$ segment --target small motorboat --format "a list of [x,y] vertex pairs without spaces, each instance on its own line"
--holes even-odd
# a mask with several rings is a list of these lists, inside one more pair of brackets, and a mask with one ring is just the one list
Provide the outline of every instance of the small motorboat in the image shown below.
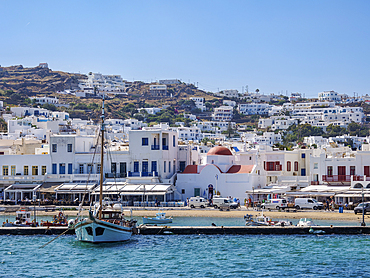
[[143,217],[143,224],[163,224],[172,223],[172,216],[167,218],[166,217],[166,213],[162,212],[158,212],[155,217],[152,218],[148,217]]
[[277,221],[273,221],[268,217],[263,215],[263,211],[262,214],[254,219],[253,219],[252,215],[245,215],[244,218],[246,222],[245,226],[273,226],[276,222]]
[[20,209],[22,210],[16,211],[16,220],[13,222],[9,222],[7,219],[5,223],[4,221],[2,227],[34,227],[38,226],[38,223],[34,221],[31,220],[31,212],[24,209]]
[[317,226],[316,223],[315,225],[311,218],[301,218],[298,223],[297,226],[300,227],[306,227]]

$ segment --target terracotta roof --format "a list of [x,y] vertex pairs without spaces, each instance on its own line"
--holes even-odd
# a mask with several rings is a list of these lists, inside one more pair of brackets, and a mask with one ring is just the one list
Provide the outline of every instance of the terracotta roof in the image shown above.
[[217,146],[212,148],[208,151],[207,155],[232,155],[231,151],[227,148],[222,146]]
[[197,170],[198,165],[190,165],[186,166],[186,167],[182,173],[185,174],[196,174],[198,173]]
[[234,165],[226,172],[229,173],[251,173],[252,169],[253,169],[254,165]]

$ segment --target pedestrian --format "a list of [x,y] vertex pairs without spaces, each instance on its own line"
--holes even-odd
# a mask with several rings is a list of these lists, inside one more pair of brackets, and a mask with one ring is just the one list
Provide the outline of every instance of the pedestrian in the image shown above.
[[187,198],[186,203],[187,206],[189,206],[189,198]]
[[155,199],[155,206],[158,207],[158,201],[156,196]]
[[326,203],[325,211],[328,210],[329,212],[329,201],[327,198]]
[[240,207],[240,201],[238,197],[237,200],[238,207]]

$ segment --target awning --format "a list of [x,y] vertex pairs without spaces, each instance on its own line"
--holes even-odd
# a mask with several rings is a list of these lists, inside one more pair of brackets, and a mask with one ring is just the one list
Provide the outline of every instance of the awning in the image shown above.
[[9,186],[3,191],[6,192],[32,192],[36,191],[40,188],[41,184],[13,184]]
[[97,184],[95,183],[87,183],[89,184],[83,183],[64,183],[59,186],[55,188],[55,192],[59,194],[62,193],[67,193],[71,194],[76,193],[81,193],[90,192],[95,188]]
[[266,188],[250,190],[246,191],[247,194],[257,194],[255,195],[268,194],[285,193],[291,189],[291,186],[289,185],[282,186],[274,185],[275,186],[264,187]]
[[[115,184],[111,184],[105,184],[103,187],[103,194],[108,194],[131,195],[163,195],[174,192],[173,184],[135,184],[119,183]],[[100,189],[96,188],[93,193],[95,195],[100,194]]]
[[319,185],[312,185],[301,189],[300,191],[303,192],[339,192],[348,191],[350,188],[350,186],[337,186]]

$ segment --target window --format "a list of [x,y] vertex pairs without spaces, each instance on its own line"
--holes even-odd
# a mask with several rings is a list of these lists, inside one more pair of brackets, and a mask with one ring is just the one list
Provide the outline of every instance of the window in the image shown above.
[[166,171],[166,161],[164,161],[164,174]]
[[151,164],[151,171],[153,172],[157,172],[157,161],[152,161]]
[[84,174],[84,164],[79,164],[79,174]]
[[42,166],[42,175],[45,175],[47,171],[47,167],[46,166]]
[[148,138],[142,138],[142,146],[148,146],[149,145],[148,140]]
[[89,174],[93,172],[93,164],[88,164],[87,167],[87,173]]
[[116,173],[117,171],[117,166],[115,162],[112,162],[111,165],[111,173]]
[[350,166],[350,175],[352,175],[352,176],[356,174],[355,171],[356,173],[355,168],[355,166]]
[[327,175],[329,176],[333,176],[333,167],[331,166],[327,166]]
[[38,166],[32,166],[32,175],[38,175]]
[[134,161],[134,172],[139,172],[139,162],[138,161]]
[[183,172],[184,171],[186,166],[186,162],[184,161],[180,161],[180,172]]
[[168,168],[170,174],[171,172],[171,161],[168,162]]
[[24,166],[24,175],[29,175],[29,170],[28,166]]
[[72,152],[72,144],[67,144],[67,152]]
[[9,171],[8,166],[3,166],[3,175],[6,176],[9,174],[8,171],[8,169]]
[[289,161],[287,161],[287,171],[291,171],[291,162]]
[[68,166],[68,174],[72,174],[73,170],[73,168],[72,163],[69,163]]
[[318,169],[318,163],[314,163],[314,169]]
[[174,134],[173,137],[173,147],[176,147],[176,138]]
[[17,166],[13,165],[11,167],[11,175],[14,176],[16,175],[16,167]]
[[57,152],[57,144],[52,144],[52,152]]
[[96,169],[96,173],[99,174],[101,173],[101,164],[97,164]]
[[298,171],[298,161],[295,161],[294,164],[294,171]]
[[200,188],[194,188],[194,196],[200,196]]
[[301,156],[301,158],[305,158],[305,153],[302,153]]
[[52,174],[57,174],[57,164],[53,163],[55,164],[52,164]]
[[120,165],[120,171],[121,177],[126,177],[127,173],[126,174],[127,170],[126,162],[121,162]]
[[65,174],[65,163],[60,163],[59,166],[59,174]]
[[143,161],[142,164],[142,172],[147,173],[148,171],[148,161]]

